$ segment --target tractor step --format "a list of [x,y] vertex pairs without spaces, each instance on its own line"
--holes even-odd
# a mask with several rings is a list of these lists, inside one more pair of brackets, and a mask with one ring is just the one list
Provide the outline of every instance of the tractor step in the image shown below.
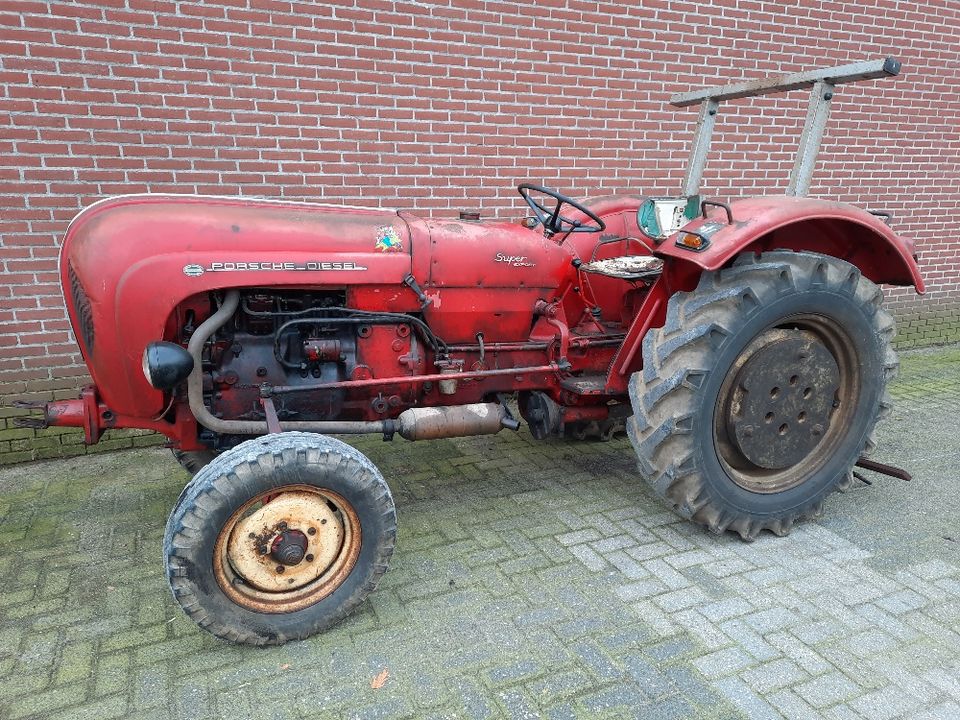
[[605,375],[588,375],[576,377],[568,377],[561,380],[560,385],[563,389],[578,395],[599,395],[604,394],[607,380]]
[[630,281],[653,281],[661,274],[664,263],[662,259],[650,256],[638,255],[630,255],[626,256],[614,257],[599,260],[595,260],[584,264],[580,267],[582,271]]

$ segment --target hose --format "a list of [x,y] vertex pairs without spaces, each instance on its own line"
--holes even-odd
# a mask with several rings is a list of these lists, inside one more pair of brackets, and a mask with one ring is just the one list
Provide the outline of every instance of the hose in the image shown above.
[[[252,435],[263,435],[269,432],[266,421],[225,420],[214,416],[204,404],[203,389],[202,351],[205,344],[236,312],[240,299],[240,292],[236,289],[227,291],[222,305],[193,332],[187,348],[194,361],[194,367],[187,381],[189,406],[198,423],[212,431],[223,434]],[[282,431],[299,431],[335,434],[393,433],[394,421],[280,421]]]

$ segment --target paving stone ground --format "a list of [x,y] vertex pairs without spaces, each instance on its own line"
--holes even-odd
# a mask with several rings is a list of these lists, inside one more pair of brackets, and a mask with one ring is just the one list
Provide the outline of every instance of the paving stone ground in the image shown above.
[[[385,581],[360,612],[320,637],[267,650],[230,646],[198,630],[173,603],[163,579],[160,551],[163,524],[187,477],[163,449],[148,449],[12,467],[0,470],[0,718],[621,718],[959,718],[960,706],[960,509],[958,496],[960,347],[904,354],[895,412],[882,428],[878,459],[909,467],[916,478],[910,483],[879,477],[829,501],[824,519],[798,526],[788,538],[762,537],[752,544],[703,532],[665,511],[636,477],[629,443],[537,443],[526,433],[424,443],[364,441],[358,444],[377,463],[395,492],[400,524],[397,550]],[[370,682],[385,669],[390,673],[382,688],[373,689]]]

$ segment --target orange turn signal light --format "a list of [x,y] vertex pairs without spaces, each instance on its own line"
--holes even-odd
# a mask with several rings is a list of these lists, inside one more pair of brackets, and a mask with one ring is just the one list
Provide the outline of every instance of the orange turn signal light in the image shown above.
[[704,238],[690,233],[680,233],[676,241],[676,245],[696,251],[702,250],[708,245],[708,241]]

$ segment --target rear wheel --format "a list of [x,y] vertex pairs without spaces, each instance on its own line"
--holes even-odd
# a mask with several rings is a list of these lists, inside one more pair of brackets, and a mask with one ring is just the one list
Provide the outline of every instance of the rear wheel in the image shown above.
[[364,455],[338,440],[314,434],[287,432],[247,441],[221,454],[194,477],[168,519],[164,544],[167,577],[175,599],[193,620],[214,635],[235,642],[258,645],[277,644],[314,635],[339,621],[366,598],[386,570],[395,543],[396,521],[393,499],[383,477]]
[[894,330],[893,319],[881,308],[882,292],[853,266],[836,258],[810,253],[779,251],[739,257],[731,268],[703,275],[695,292],[675,294],[669,301],[665,326],[647,333],[643,345],[644,369],[631,379],[630,394],[635,416],[628,421],[628,434],[638,454],[640,473],[679,514],[720,533],[729,528],[745,539],[753,539],[763,528],[785,535],[797,519],[819,515],[826,494],[850,486],[854,461],[872,450],[874,424],[890,407],[885,385],[895,374],[898,363],[890,345]]

